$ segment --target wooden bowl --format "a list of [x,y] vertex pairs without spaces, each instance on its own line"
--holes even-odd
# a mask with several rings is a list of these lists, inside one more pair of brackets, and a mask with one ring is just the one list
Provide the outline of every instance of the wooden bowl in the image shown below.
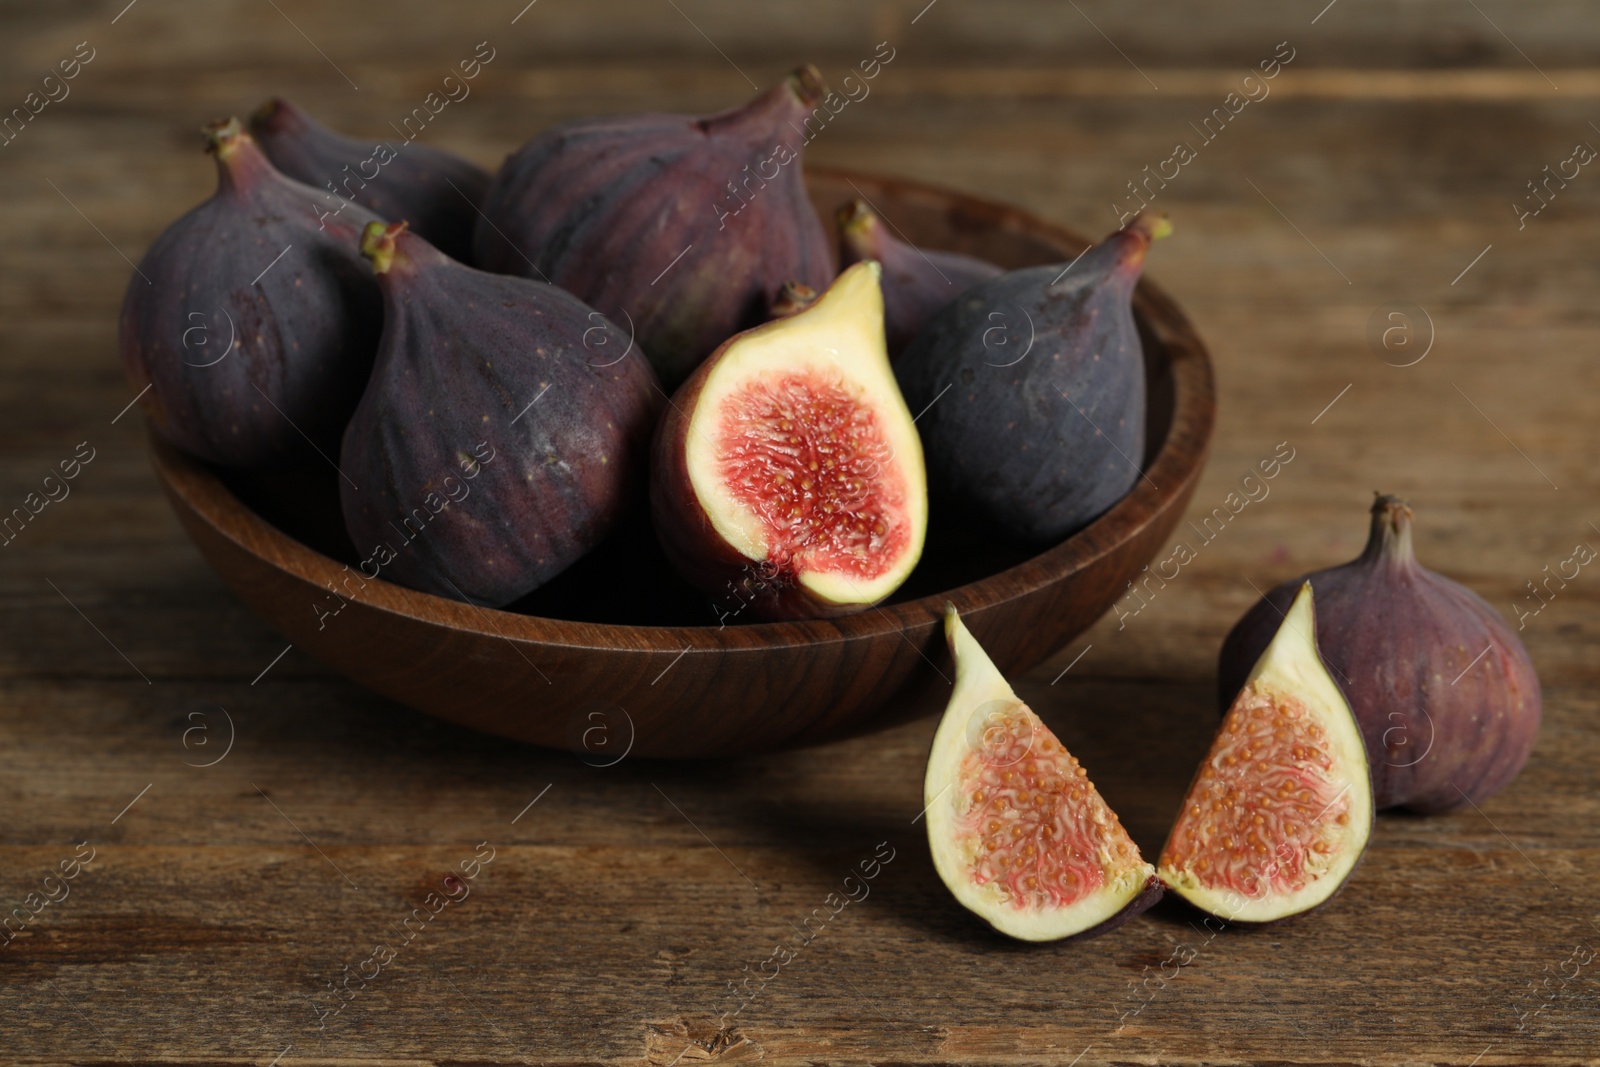
[[[268,477],[221,473],[151,437],[153,465],[179,517],[202,554],[239,596],[301,649],[357,682],[425,713],[492,734],[572,751],[598,765],[627,755],[676,758],[720,757],[816,743],[876,730],[943,707],[953,674],[939,624],[944,603],[951,600],[1001,669],[1014,674],[1037,664],[1086,629],[1125,592],[1130,579],[1166,544],[1200,477],[1215,419],[1212,372],[1204,345],[1177,305],[1149,281],[1140,281],[1133,302],[1144,340],[1150,409],[1144,475],[1127,496],[1091,525],[1042,553],[995,543],[961,526],[961,515],[933,513],[925,559],[898,596],[881,607],[834,620],[755,624],[718,615],[712,603],[677,583],[645,528],[629,530],[511,610],[483,609],[360,576],[339,518],[336,475],[328,466]],[[967,252],[1011,268],[1072,260],[1088,245],[1081,237],[1019,210],[908,181],[814,168],[808,183],[825,221],[847,200],[862,195],[909,238],[923,246]]]

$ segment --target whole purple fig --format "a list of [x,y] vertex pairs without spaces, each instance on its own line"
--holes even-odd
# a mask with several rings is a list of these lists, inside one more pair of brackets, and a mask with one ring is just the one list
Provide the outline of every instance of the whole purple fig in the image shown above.
[[208,150],[215,156],[219,178],[215,194],[168,227],[149,248],[127,289],[119,325],[120,349],[126,370],[157,433],[199,458],[224,466],[261,466],[311,455],[307,442],[331,456],[370,371],[382,320],[382,298],[356,248],[361,227],[376,217],[355,206],[318,224],[316,191],[279,173],[235,118],[206,127]]
[[566,291],[536,281],[481,272],[450,259],[400,224],[368,226],[360,242],[383,291],[385,321],[372,379],[346,431],[341,454],[341,503],[346,525],[368,578],[380,573],[415,589],[492,606],[504,605],[532,591],[596,546],[643,497],[649,438],[664,397],[649,366],[624,332]]
[[1373,504],[1370,538],[1362,554],[1350,563],[1291,580],[1274,588],[1239,620],[1224,642],[1219,663],[1219,689],[1223,704],[1229,704],[1280,622],[1302,581],[1310,581],[1315,591],[1316,634],[1320,648],[1359,720],[1369,756],[1377,805],[1431,813],[1482,801],[1507,785],[1523,767],[1533,746],[1541,715],[1541,686],[1525,648],[1491,605],[1466,588],[1419,565],[1412,550],[1412,509],[1396,497],[1379,495]]
[[1122,498],[1139,481],[1145,444],[1146,371],[1131,300],[1150,245],[1171,230],[1164,215],[1143,215],[1071,262],[1013,270],[972,287],[939,312],[893,365],[907,404],[918,415],[934,507],[968,515],[1021,542],[1052,543],[1086,525]]
[[920,248],[890,233],[882,220],[865,201],[859,199],[840,208],[835,219],[839,225],[841,266],[847,266],[870,258],[882,265],[887,345],[891,358],[896,358],[938,312],[971,287],[1004,273],[1001,267],[965,254]]
[[251,118],[249,130],[278,170],[317,189],[322,210],[341,214],[344,202],[354,202],[387,221],[407,221],[410,229],[453,258],[469,263],[477,210],[491,179],[484,169],[448,151],[407,140],[397,146],[390,141],[365,142],[336,133],[287,100],[275,97],[261,106]]
[[710,117],[652,114],[577,120],[548,129],[509,157],[491,183],[475,233],[475,261],[485,269],[528,276],[564,287],[617,321],[630,324],[667,388],[675,388],[721,341],[764,320],[768,297],[788,280],[825,290],[834,273],[828,238],[805,190],[800,157],[806,140],[821,126],[813,121],[827,93],[815,68],[806,66],[742,108]]

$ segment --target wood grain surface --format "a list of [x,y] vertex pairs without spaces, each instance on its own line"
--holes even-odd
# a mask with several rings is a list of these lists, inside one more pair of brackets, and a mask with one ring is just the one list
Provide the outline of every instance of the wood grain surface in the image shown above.
[[[1194,319],[1217,361],[1219,429],[1190,517],[1211,511],[1251,465],[1288,441],[1295,460],[1136,616],[1128,605],[1016,684],[1088,768],[1143,850],[1157,849],[1215,722],[1214,657],[1223,634],[1261,588],[1357,552],[1375,488],[1412,500],[1423,562],[1475,588],[1508,617],[1580,541],[1598,546],[1600,177],[1586,167],[1520,228],[1514,206],[1582,140],[1600,145],[1600,22],[1585,3],[1401,2],[1195,5],[918,2],[761,4],[722,0],[428,4],[86,0],[0,12],[0,109],[10,111],[85,40],[95,57],[0,153],[0,504],[9,512],[87,441],[94,458],[0,553],[0,908],[59,894],[0,953],[0,1061],[24,1063],[325,1063],[1482,1064],[1600,1062],[1597,581],[1587,568],[1527,618],[1522,634],[1545,683],[1545,725],[1526,773],[1483,807],[1431,818],[1382,815],[1365,863],[1338,902],[1301,924],[1220,934],[1166,905],[1089,944],[1027,947],[1003,942],[957,908],[934,877],[916,820],[931,720],[823,748],[741,761],[601,766],[441,725],[335,678],[246,611],[197,556],[159,492],[115,352],[115,316],[131,265],[168,221],[210,192],[197,124],[283,92],[339,128],[380,136],[482,40],[497,50],[469,98],[441,113],[425,137],[490,165],[547,122],[598,111],[725,108],[805,59],[836,80],[888,40],[896,57],[809,149],[816,162],[904,175],[1011,202],[1089,234],[1115,227],[1114,205],[1284,40],[1296,57],[1156,198],[1178,225],[1148,268]],[[825,902],[854,868],[888,852],[866,898],[833,914]],[[1413,349],[1373,347],[1368,326],[1406,302]],[[777,975],[761,963],[806,941]]]

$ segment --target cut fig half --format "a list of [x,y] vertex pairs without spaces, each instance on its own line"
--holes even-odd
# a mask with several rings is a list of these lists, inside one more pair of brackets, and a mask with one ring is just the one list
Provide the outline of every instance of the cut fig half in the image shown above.
[[732,610],[766,618],[826,617],[879,603],[903,583],[920,558],[927,525],[926,481],[920,440],[889,365],[883,338],[883,306],[875,261],[846,270],[810,306],[736,335],[720,346],[679,390],[657,432],[651,486],[653,518],[664,549],[684,577]]
[[1366,747],[1351,708],[1324,664],[1316,644],[1312,585],[1304,582],[1274,636],[1231,705],[1208,754],[1192,783],[1160,859],[1159,876],[1166,886],[1193,905],[1230,923],[1265,924],[1291,918],[1324,904],[1340,890],[1357,865],[1370,839],[1375,811]]
[[1106,933],[1152,905],[1162,894],[1154,871],[1087,776],[1087,772],[1016,694],[960,619],[954,605],[946,605],[945,632],[957,670],[954,691],[935,736],[925,778],[926,823],[935,870],[960,903],[1002,933],[1026,941],[1051,941]]

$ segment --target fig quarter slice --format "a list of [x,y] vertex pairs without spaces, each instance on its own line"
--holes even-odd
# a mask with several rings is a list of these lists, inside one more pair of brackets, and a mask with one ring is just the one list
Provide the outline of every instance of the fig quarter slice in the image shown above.
[[1325,903],[1339,891],[1356,867],[1371,837],[1375,809],[1367,753],[1356,718],[1317,650],[1312,585],[1306,581],[1230,707],[1207,756],[1195,776],[1161,856],[1158,875],[1166,886],[1192,904],[1229,922],[1264,925],[1300,915]]
[[945,632],[957,670],[954,691],[934,739],[925,780],[926,824],[935,870],[960,903],[1002,933],[1025,941],[1050,941],[1106,933],[1152,905],[1162,894],[1154,871],[1086,775],[1086,771],[1016,694],[960,619],[954,605],[946,605]]
[[865,261],[844,272],[809,307],[736,335],[719,347],[678,391],[656,434],[651,477],[652,514],[664,551],[686,579],[735,611],[766,618],[824,617],[855,611],[883,600],[905,580],[921,556],[927,522],[926,482],[920,441],[885,352],[878,263]]

